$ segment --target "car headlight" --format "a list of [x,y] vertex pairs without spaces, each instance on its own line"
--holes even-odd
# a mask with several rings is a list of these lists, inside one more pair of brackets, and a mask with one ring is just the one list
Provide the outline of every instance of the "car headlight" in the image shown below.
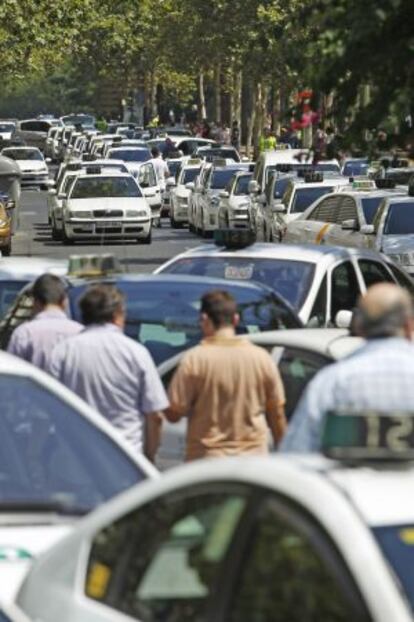
[[68,212],[69,218],[78,219],[91,218],[91,212],[89,211],[80,211],[72,212],[74,211],[70,211]]
[[145,210],[127,210],[126,215],[126,217],[132,218],[141,217],[145,217],[149,216],[148,212]]

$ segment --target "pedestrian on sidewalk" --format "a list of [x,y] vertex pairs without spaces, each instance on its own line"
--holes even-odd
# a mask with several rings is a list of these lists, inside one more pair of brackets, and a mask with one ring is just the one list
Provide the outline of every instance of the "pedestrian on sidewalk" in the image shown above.
[[65,285],[58,276],[51,274],[44,274],[35,281],[32,290],[35,314],[33,319],[18,326],[12,334],[8,347],[8,352],[29,362],[44,370],[48,368],[50,357],[55,346],[62,341],[79,333],[84,328],[81,324],[68,318],[65,312],[67,297]]
[[302,452],[316,452],[320,450],[322,428],[326,414],[331,411],[353,412],[374,411],[386,413],[395,412],[411,412],[414,401],[414,345],[411,340],[414,327],[414,313],[412,301],[407,291],[394,284],[380,283],[371,287],[360,300],[353,321],[353,332],[367,340],[365,345],[346,358],[321,370],[309,384],[290,421],[287,433],[281,445],[281,451]]
[[159,412],[168,407],[168,400],[154,363],[147,349],[142,345],[123,334],[126,317],[126,308],[124,295],[114,286],[106,284],[90,286],[79,302],[83,321],[86,327],[82,333],[58,345],[52,355],[49,369],[50,373],[87,402],[117,427],[132,447],[137,451],[145,453],[150,460],[154,459],[159,443],[162,417]]
[[165,414],[170,423],[187,416],[188,422],[186,449],[186,461],[207,457],[230,456],[242,454],[264,454],[268,452],[268,430],[270,429],[275,446],[279,443],[284,433],[286,422],[284,409],[285,399],[282,381],[274,361],[266,351],[244,338],[236,336],[235,330],[239,322],[236,300],[226,291],[215,290],[204,295],[201,301],[200,322],[204,340],[185,354],[171,383],[169,393],[171,405]]

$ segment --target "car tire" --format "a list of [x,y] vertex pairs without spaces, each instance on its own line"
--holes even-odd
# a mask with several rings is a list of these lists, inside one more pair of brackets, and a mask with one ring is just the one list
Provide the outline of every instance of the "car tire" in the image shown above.
[[8,246],[1,249],[1,252],[2,256],[9,257],[11,254],[11,244],[10,242]]
[[145,245],[150,245],[152,242],[152,230],[150,230],[149,234],[144,238],[138,238],[138,243]]
[[62,238],[63,244],[67,246],[73,245],[75,241],[67,236],[64,224],[63,223]]

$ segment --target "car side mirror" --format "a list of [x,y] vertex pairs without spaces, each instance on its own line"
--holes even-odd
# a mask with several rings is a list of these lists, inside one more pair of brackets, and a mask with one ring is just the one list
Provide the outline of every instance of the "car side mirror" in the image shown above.
[[194,190],[195,186],[194,182],[189,182],[185,184],[185,188],[192,191]]
[[347,310],[342,310],[338,311],[335,317],[335,326],[338,328],[346,329],[350,329],[353,315],[351,311]]
[[272,204],[271,211],[274,213],[285,213],[286,211],[286,206],[280,201],[276,201]]
[[260,205],[265,205],[267,201],[266,196],[263,192],[262,195],[261,193],[257,198],[258,203],[262,204]]
[[257,181],[255,180],[250,180],[248,184],[248,190],[249,194],[258,194],[260,191],[260,187]]
[[370,224],[366,224],[361,226],[360,231],[363,234],[367,235],[371,235],[375,233],[375,230],[374,225]]
[[220,198],[225,199],[229,198],[229,193],[227,191],[223,190],[219,192],[219,196]]
[[58,193],[57,192],[55,188],[50,188],[48,191],[48,192],[50,195],[54,196]]
[[65,193],[60,193],[57,195],[59,200],[63,200],[67,198],[67,194]]
[[52,163],[52,159],[48,157],[46,159],[45,157],[45,161],[47,164],[51,164]]
[[356,219],[348,219],[350,220],[346,220],[341,223],[341,228],[344,230],[354,230],[354,231],[358,229],[358,225]]

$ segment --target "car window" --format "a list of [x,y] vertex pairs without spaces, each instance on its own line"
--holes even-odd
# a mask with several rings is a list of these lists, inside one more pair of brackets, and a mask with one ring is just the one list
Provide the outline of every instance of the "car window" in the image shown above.
[[152,622],[156,620],[190,622],[206,620],[209,600],[217,597],[222,586],[219,579],[223,563],[227,555],[247,502],[248,489],[240,487],[233,491],[228,485],[222,492],[192,494],[188,492],[185,497],[174,494],[166,495],[129,514],[96,535],[93,543],[88,565],[85,592],[91,598],[144,622]]
[[4,316],[7,310],[15,301],[18,294],[23,287],[27,285],[28,281],[20,280],[0,280],[0,319]]
[[394,283],[395,281],[390,273],[385,266],[376,261],[368,260],[359,260],[358,263],[360,269],[365,283],[367,288],[377,283],[383,282],[387,282]]
[[404,202],[391,204],[390,203],[384,226],[384,235],[405,235],[414,233],[414,200]]
[[19,503],[31,502],[64,504],[87,511],[138,482],[144,476],[118,446],[71,406],[30,378],[11,374],[1,374],[0,379],[0,391],[3,403],[0,421],[0,437],[2,441],[2,449],[0,453],[0,497],[2,502]]
[[312,220],[324,222],[329,223],[336,223],[336,216],[339,206],[340,198],[335,196],[331,196],[322,200],[318,205],[311,213],[308,217],[308,220]]
[[322,187],[312,187],[297,188],[292,204],[291,211],[293,213],[301,213],[305,211],[313,203],[322,196],[332,192],[333,187],[324,186]]
[[393,571],[395,572],[402,586],[411,605],[412,610],[414,610],[414,595],[413,572],[413,547],[414,525],[411,523],[407,524],[387,525],[373,528],[373,533]]
[[339,209],[337,212],[336,223],[340,225],[347,220],[357,220],[358,218],[356,205],[354,200],[350,197],[343,197],[340,203]]
[[365,219],[367,224],[373,224],[376,215],[379,207],[384,197],[380,196],[378,197],[369,197],[361,199],[361,203]]
[[337,312],[343,310],[353,310],[356,304],[360,291],[354,267],[350,261],[346,261],[339,265],[332,271],[331,280],[332,287],[331,290],[331,321],[334,322]]
[[390,269],[394,276],[398,284],[408,290],[411,295],[414,296],[414,284],[411,278],[406,274],[397,266],[393,264],[387,264],[388,268]]
[[320,287],[314,303],[313,307],[309,316],[309,320],[308,325],[314,327],[324,327],[326,323],[327,303],[327,279],[326,274]]
[[72,199],[113,198],[126,198],[133,197],[138,198],[142,196],[139,188],[132,177],[109,177],[103,175],[98,177],[77,177],[70,197]]
[[240,579],[233,589],[227,620],[231,622],[337,622],[365,622],[370,619],[356,587],[343,560],[323,531],[302,512],[289,508],[270,498],[261,510],[252,531],[251,539],[240,564]]
[[[313,352],[298,348],[290,347],[284,348],[275,348],[272,354],[277,360],[285,389],[286,395],[286,401],[285,410],[287,418],[290,419],[305,388],[308,383],[320,369],[332,361],[328,358]],[[281,349],[283,351],[280,356]]]

